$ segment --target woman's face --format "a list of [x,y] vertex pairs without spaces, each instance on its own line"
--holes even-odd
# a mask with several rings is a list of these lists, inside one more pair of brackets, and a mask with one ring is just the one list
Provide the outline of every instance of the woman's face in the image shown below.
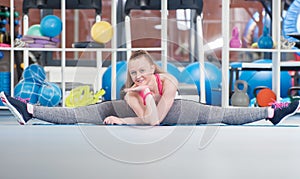
[[149,83],[151,75],[153,74],[155,69],[154,65],[151,65],[148,61],[144,56],[139,57],[139,58],[131,60],[128,65],[128,70],[132,80],[135,84],[139,86],[142,85],[146,85]]

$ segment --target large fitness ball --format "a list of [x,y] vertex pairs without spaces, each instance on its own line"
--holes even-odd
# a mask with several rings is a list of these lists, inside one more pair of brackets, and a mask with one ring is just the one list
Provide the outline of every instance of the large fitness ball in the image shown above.
[[105,43],[109,42],[112,38],[113,34],[113,29],[110,23],[109,23],[105,21],[99,21],[101,22],[97,22],[92,26],[91,31],[91,36],[93,40],[99,43]]
[[62,22],[59,17],[58,17],[54,15],[48,15],[43,18],[42,19],[40,23],[40,30],[42,35],[45,36],[50,37],[54,37],[60,34],[62,30]]
[[[247,92],[250,98],[250,99],[254,98],[254,93],[253,95],[254,89],[258,86],[265,86],[271,89],[272,89],[272,71],[242,71],[239,79],[246,81],[248,84],[248,88]],[[284,98],[288,96],[288,89],[292,86],[292,82],[290,74],[286,71],[281,71],[280,76],[281,81],[280,86],[281,91],[280,96]],[[253,62],[254,63],[272,63],[272,60],[268,59],[261,59]]]
[[27,32],[27,35],[38,36],[42,36],[40,29],[40,24],[37,24],[30,26]]
[[[179,69],[173,64],[168,62],[167,65],[167,72],[174,76],[177,80],[180,80],[180,73],[181,73]],[[163,62],[160,61],[156,62],[160,67],[162,67],[162,63]]]
[[54,83],[49,82],[44,84],[43,84],[39,91],[39,96],[38,101],[42,106],[46,106],[50,107],[58,105],[61,100],[62,94],[61,90],[58,85]]
[[[205,81],[206,99],[206,103],[209,104],[216,105],[220,105],[221,103],[221,98],[220,87],[222,80],[222,74],[220,69],[213,64],[209,62],[205,62]],[[194,84],[196,85],[198,90],[198,94],[200,95],[200,76],[199,63],[195,62],[190,64],[181,72],[180,81],[181,83]]]
[[116,89],[116,98],[119,99],[120,99],[120,92],[122,88],[125,84],[127,76],[127,63],[124,61],[118,61],[116,65],[117,70],[116,75],[116,79],[112,79],[111,76],[111,67],[110,65],[104,73],[102,79],[102,87],[105,91],[104,99],[107,100],[111,100],[111,83],[112,81],[116,81],[117,84]]
[[39,92],[41,85],[38,84],[33,82],[21,80],[15,87],[14,90],[14,97],[23,101],[24,101],[28,102],[32,104],[36,104],[38,100]]
[[26,81],[34,82],[40,84],[41,84],[45,81],[46,77],[46,74],[42,66],[41,66],[37,64],[32,64],[30,65],[26,68],[25,69],[23,72],[23,79]]

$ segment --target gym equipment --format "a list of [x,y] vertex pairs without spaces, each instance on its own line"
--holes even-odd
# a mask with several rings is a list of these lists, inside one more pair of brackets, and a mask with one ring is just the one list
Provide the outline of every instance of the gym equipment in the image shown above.
[[104,100],[111,100],[111,84],[112,80],[116,80],[117,81],[116,84],[117,84],[116,89],[116,99],[120,99],[121,95],[120,94],[122,88],[125,84],[127,76],[127,63],[124,61],[118,61],[116,65],[116,78],[118,79],[111,79],[111,67],[110,65],[104,73],[102,79],[102,87],[105,91],[106,92],[104,95]]
[[0,91],[4,91],[5,93],[9,95],[11,94],[10,89],[10,77],[11,73],[9,72],[0,72]]
[[1,50],[0,53],[0,60],[4,58],[4,54]]
[[291,101],[300,100],[300,94],[299,96],[300,86],[294,86],[290,88],[289,87],[288,94],[288,95]]
[[[180,73],[181,73],[179,69],[173,64],[168,62],[167,65],[167,72],[171,74],[178,80],[180,80]],[[161,67],[162,67],[162,62],[160,61],[155,62]]]
[[255,106],[264,107],[271,106],[271,104],[277,100],[276,95],[270,88],[263,86],[259,86],[255,88],[253,94],[254,92],[255,99],[256,97],[256,102]]
[[104,48],[105,46],[104,44],[90,41],[86,41],[84,42],[76,42],[72,43],[72,47],[75,48]]
[[62,22],[59,17],[58,17],[54,15],[48,15],[43,18],[42,19],[40,23],[40,31],[43,36],[52,37],[58,36],[61,33],[62,29]]
[[43,36],[40,30],[40,25],[39,24],[35,24],[35,25],[30,26],[28,30],[26,35],[39,36]]
[[9,22],[5,19],[1,20],[0,18],[0,24],[5,25]]
[[6,18],[9,18],[10,16],[10,12],[8,11],[4,11],[6,12],[0,12],[0,16],[2,16]]
[[99,101],[100,97],[104,95],[105,94],[105,90],[103,89],[100,90],[94,94],[90,89],[90,87],[86,85],[87,86],[80,86],[75,88],[71,90],[69,95],[66,99],[65,103],[67,107],[73,107],[86,106],[88,105],[97,103]]
[[[241,71],[239,79],[242,80],[246,81],[248,84],[248,94],[250,98],[250,99],[254,98],[253,92],[256,87],[259,86],[265,86],[271,89],[272,87],[272,71],[247,71],[243,70],[245,71]],[[291,79],[292,79],[288,71],[281,71],[280,76],[281,80],[280,87],[281,89],[280,96],[283,98],[288,96],[288,90],[291,86]],[[253,62],[254,63],[272,63],[272,60],[268,59],[261,59]]]
[[271,24],[271,20],[269,16],[267,15],[260,17],[260,13],[258,12],[257,12],[253,14],[253,15],[250,19],[246,25],[245,29],[243,33],[243,46],[248,47],[249,47],[253,44],[258,42],[259,36],[259,29],[257,23],[260,19],[261,17],[262,19],[262,23],[265,25],[270,26]]
[[[221,104],[221,100],[220,87],[222,80],[222,74],[220,69],[218,68],[213,64],[209,62],[205,62],[205,85],[206,103],[209,104],[215,105],[219,105]],[[180,78],[179,82],[182,83],[190,84],[194,84],[196,85],[198,90],[198,94],[200,95],[200,75],[199,64],[198,62],[194,62],[185,67],[185,68],[180,74]]]
[[294,0],[292,4],[289,7],[286,13],[285,17],[283,21],[282,33],[285,39],[286,39],[291,42],[296,42],[300,40],[288,35],[291,34],[299,34],[298,25],[299,18],[300,12],[300,0]]
[[[246,81],[240,80],[235,81],[234,92],[231,98],[231,104],[234,106],[238,106],[245,107],[249,106],[250,101],[247,92],[248,85]],[[239,86],[240,84],[243,85],[243,90],[239,89]]]
[[113,28],[110,23],[109,23],[105,21],[99,21],[101,22],[97,22],[92,26],[91,31],[91,36],[93,40],[99,43],[106,43],[110,41],[112,39],[113,35]]
[[[7,44],[11,44],[10,38],[11,39],[15,39],[20,35],[18,32],[19,28],[17,27],[19,24],[14,23],[14,26],[12,27],[9,27],[10,23],[10,7],[4,6],[0,6],[0,42],[3,43]],[[14,37],[11,37],[10,33],[7,29],[12,29],[13,27],[14,32]],[[19,18],[17,17],[19,16],[15,16],[19,14],[18,12],[14,11],[15,18]],[[18,21],[19,20],[15,19],[14,21]],[[8,28],[7,27],[8,25]]]
[[21,38],[22,43],[23,42],[26,43],[25,47],[40,48],[54,48],[58,46],[60,41],[58,38],[52,38],[44,36],[28,35],[26,35]]
[[273,48],[273,41],[269,34],[269,29],[265,26],[264,25],[263,33],[260,37],[258,41],[258,47],[260,48],[269,49]]
[[242,47],[242,43],[239,37],[239,31],[238,27],[234,27],[232,31],[232,37],[230,41],[230,45],[228,45],[232,48],[238,48]]
[[37,104],[38,99],[39,95],[39,92],[41,85],[33,82],[31,81],[26,81],[22,80],[15,86],[14,91],[14,97],[23,101],[28,102],[32,104]]
[[45,82],[41,87],[38,92],[38,101],[40,105],[45,106],[51,107],[53,106],[57,106],[61,100],[62,94],[61,90],[57,84],[50,82]]
[[29,81],[34,82],[38,84],[42,84],[45,80],[46,78],[46,74],[42,66],[41,66],[37,64],[32,64],[30,65],[26,68],[25,69],[23,72],[23,78],[25,81]]

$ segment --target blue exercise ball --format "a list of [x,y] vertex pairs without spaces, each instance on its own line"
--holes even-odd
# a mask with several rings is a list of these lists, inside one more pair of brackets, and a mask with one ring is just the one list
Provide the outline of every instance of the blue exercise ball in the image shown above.
[[1,61],[4,57],[4,54],[1,50],[0,52],[0,59]]
[[6,93],[8,95],[10,95],[11,94],[10,89],[11,83],[10,76],[11,78],[11,73],[9,72],[0,72],[0,91],[2,91]]
[[38,84],[30,81],[26,81],[22,80],[15,86],[14,91],[14,97],[21,100],[21,101],[25,101],[32,104],[36,104],[38,100],[39,94],[39,92],[41,85]]
[[46,74],[42,66],[41,66],[37,64],[33,64],[29,65],[23,72],[23,76],[22,74],[24,80],[27,81],[34,82],[40,84],[41,84],[45,81],[46,77]]
[[110,65],[104,73],[102,79],[102,87],[105,91],[104,99],[107,100],[111,100],[111,84],[112,80],[116,80],[117,85],[116,90],[116,98],[119,99],[120,99],[120,92],[122,88],[125,84],[127,77],[127,65],[126,61],[118,61],[116,65],[117,70],[116,75],[116,79],[111,79],[111,67]]
[[[221,94],[220,87],[222,80],[222,73],[220,69],[213,64],[209,62],[205,62],[205,81],[206,99],[206,103],[212,105],[220,105],[221,103]],[[196,85],[198,90],[198,94],[200,94],[200,77],[199,62],[194,62],[196,63],[192,63],[185,67],[185,69],[181,72],[180,77],[180,81],[181,83],[194,84]]]
[[[248,88],[247,92],[249,96],[250,99],[254,98],[254,93],[253,95],[254,89],[258,86],[265,86],[271,89],[272,89],[272,71],[242,71],[239,79],[242,80],[246,81],[248,84]],[[292,86],[292,82],[290,74],[286,71],[281,71],[280,76],[281,82],[280,87],[281,91],[280,96],[284,98],[288,96],[288,89]],[[254,63],[272,63],[272,60],[268,59],[261,59],[253,62]]]
[[[173,64],[169,62],[167,64],[167,72],[174,76],[177,80],[180,80],[180,73],[181,73],[179,69]],[[157,64],[158,65],[161,67],[162,67],[162,63],[163,62],[160,61],[156,62]]]
[[57,84],[50,82],[46,82],[48,83],[43,84],[39,90],[39,94],[38,101],[41,106],[46,106],[51,107],[56,106],[60,103],[62,95],[62,94],[61,90]]
[[[228,65],[232,68],[241,68],[242,66],[242,62],[237,62],[239,61],[235,62],[232,62]],[[233,72],[232,76],[233,74],[232,79],[233,79],[232,84],[232,90],[234,90],[234,86],[236,78],[236,73],[235,72],[237,71],[233,71]],[[230,78],[230,72],[228,77]]]
[[40,23],[40,31],[43,36],[51,37],[51,38],[56,36],[60,34],[62,30],[62,22],[60,18],[54,15],[48,15],[43,18],[42,19]]

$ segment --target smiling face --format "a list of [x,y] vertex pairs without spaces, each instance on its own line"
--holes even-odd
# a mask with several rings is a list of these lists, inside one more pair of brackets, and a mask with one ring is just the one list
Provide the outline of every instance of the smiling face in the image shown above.
[[135,84],[139,86],[142,85],[148,85],[151,79],[151,75],[154,74],[155,69],[154,65],[151,65],[145,56],[141,56],[137,58],[132,60],[128,63],[128,71],[131,78],[134,83]]

